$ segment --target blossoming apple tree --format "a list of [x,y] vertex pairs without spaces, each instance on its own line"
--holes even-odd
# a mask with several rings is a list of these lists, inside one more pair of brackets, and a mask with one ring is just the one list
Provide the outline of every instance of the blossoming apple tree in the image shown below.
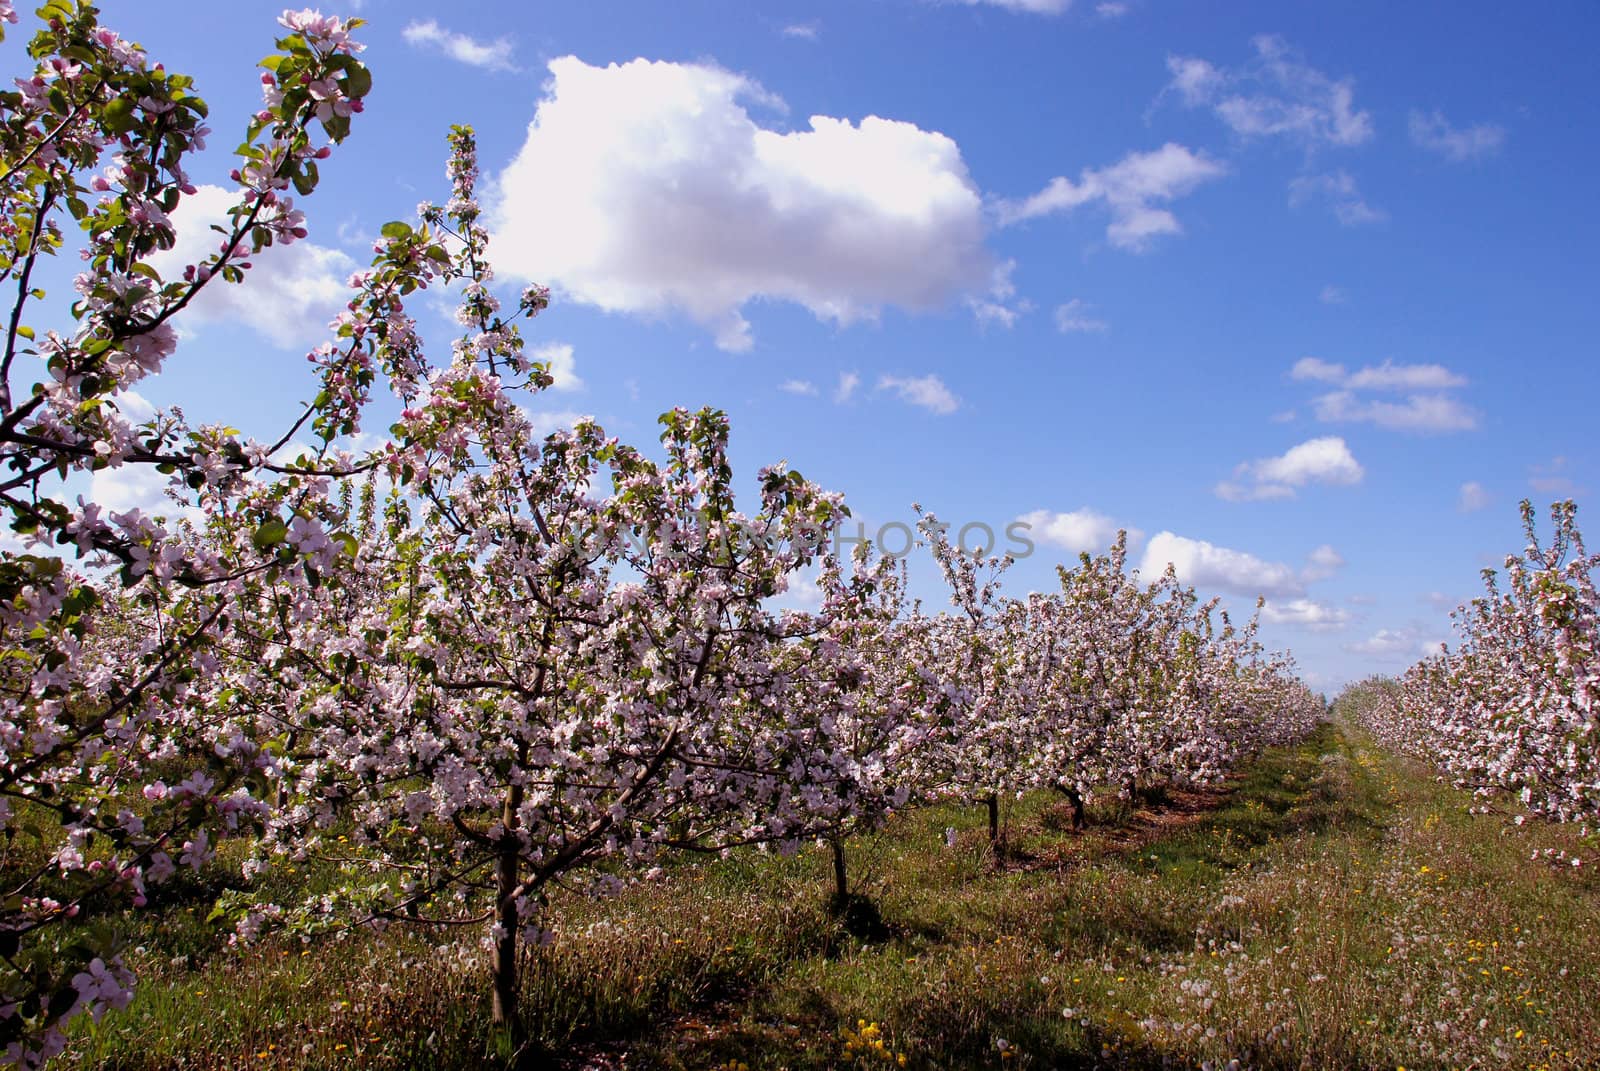
[[1551,506],[1551,537],[1541,543],[1532,504],[1523,502],[1522,519],[1527,541],[1522,553],[1505,557],[1503,582],[1494,570],[1484,570],[1485,594],[1453,612],[1460,643],[1416,664],[1402,677],[1399,688],[1367,688],[1351,698],[1359,716],[1382,742],[1430,760],[1457,784],[1485,796],[1513,793],[1533,812],[1560,821],[1593,821],[1600,813],[1600,597],[1594,584],[1600,556],[1588,554],[1576,524],[1576,506],[1568,500]]
[[[34,68],[0,96],[0,278],[12,295],[0,368],[0,505],[20,546],[0,554],[0,817],[9,838],[0,911],[0,1044],[10,1062],[37,1064],[59,1048],[64,1021],[126,1004],[130,983],[113,931],[96,921],[145,902],[148,886],[210,858],[218,839],[257,827],[271,808],[266,786],[279,757],[222,675],[228,648],[252,630],[247,614],[260,584],[308,594],[346,557],[352,538],[323,526],[335,478],[383,468],[401,482],[428,472],[463,408],[433,388],[404,300],[431,281],[471,271],[428,227],[387,226],[370,269],[357,273],[329,341],[312,352],[311,402],[283,417],[281,436],[262,442],[219,422],[192,424],[176,406],[136,420],[132,390],[159,374],[178,345],[177,322],[205,289],[247,281],[255,260],[307,235],[297,198],[314,192],[322,164],[345,138],[372,82],[351,33],[361,24],[308,11],[284,13],[277,50],[263,61],[261,108],[248,120],[233,178],[237,196],[210,255],[163,277],[151,260],[176,241],[171,215],[194,189],[185,167],[210,133],[207,108],[188,78],[149,61],[142,49],[104,26],[85,0],[52,0],[39,9],[42,26],[27,45]],[[80,493],[92,474],[137,469],[165,476],[169,508],[113,512]],[[357,458],[337,445],[356,431],[380,379],[416,409],[384,450]],[[66,254],[80,261],[70,305],[50,304],[43,285]],[[276,451],[299,435],[318,444],[295,462],[280,462]],[[70,317],[70,327],[46,328],[39,317]]]

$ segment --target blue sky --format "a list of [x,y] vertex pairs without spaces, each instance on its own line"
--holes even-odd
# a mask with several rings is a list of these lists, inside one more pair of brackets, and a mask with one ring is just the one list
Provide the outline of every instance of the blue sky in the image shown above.
[[[359,6],[375,90],[308,209],[311,241],[262,259],[260,278],[189,326],[172,374],[151,385],[148,400],[268,435],[306,388],[303,356],[338,303],[336,286],[382,223],[444,194],[444,136],[453,121],[476,126],[496,225],[495,257],[508,292],[529,277],[554,286],[557,302],[529,331],[530,346],[556,348],[564,388],[529,403],[552,420],[591,413],[624,439],[652,439],[654,415],[673,405],[725,407],[742,470],[781,458],[847,498],[869,527],[910,517],[914,500],[956,523],[1030,520],[1039,549],[1014,569],[1013,591],[1053,586],[1053,565],[1129,526],[1147,569],[1173,559],[1184,576],[1242,611],[1263,590],[1268,643],[1293,649],[1314,686],[1402,668],[1449,632],[1447,609],[1479,590],[1478,570],[1520,547],[1517,500],[1590,499],[1597,480],[1597,271],[1600,71],[1591,54],[1600,16],[1592,5],[1386,4],[991,2],[428,4],[368,0]],[[270,46],[277,4],[209,4],[106,2],[104,20],[198,82],[211,107],[216,149],[232,146],[258,93],[252,65]],[[225,183],[229,157],[212,151],[195,180]],[[177,222],[201,240],[205,192]],[[425,315],[442,346],[453,332],[443,303]],[[2,46],[13,69],[25,34]]]

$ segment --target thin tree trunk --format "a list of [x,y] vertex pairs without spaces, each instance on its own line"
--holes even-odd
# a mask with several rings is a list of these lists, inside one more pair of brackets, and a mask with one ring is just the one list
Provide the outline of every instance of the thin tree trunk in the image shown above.
[[1083,795],[1074,788],[1058,784],[1056,788],[1068,800],[1071,807],[1071,828],[1075,831],[1082,831],[1086,826],[1086,810]]
[[847,870],[843,837],[830,838],[835,886],[835,895],[834,900],[836,907],[841,909],[847,904],[848,898]]
[[527,1037],[518,1010],[518,994],[517,947],[520,923],[515,897],[520,881],[520,845],[515,833],[522,796],[521,785],[507,787],[502,814],[503,842],[495,867],[497,902],[496,920],[500,928],[494,947],[492,1022],[496,1034],[507,1038],[514,1052],[520,1053]]
[[997,793],[992,792],[983,799],[987,809],[990,845],[998,850],[1000,840],[999,821],[999,802]]

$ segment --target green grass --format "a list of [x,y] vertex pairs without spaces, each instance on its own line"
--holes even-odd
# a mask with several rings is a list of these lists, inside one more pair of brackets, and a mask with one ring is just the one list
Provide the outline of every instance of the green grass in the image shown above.
[[[1231,1058],[1255,1068],[1588,1067],[1600,1049],[1600,890],[1591,865],[1576,869],[1529,856],[1548,848],[1595,857],[1577,830],[1468,812],[1469,800],[1347,730],[1328,725],[1302,747],[1265,754],[1222,793],[1177,795],[1168,809],[1103,811],[1086,834],[1067,832],[1060,803],[1042,794],[1012,804],[1006,817],[1012,853],[997,866],[987,849],[982,808],[941,806],[905,814],[880,835],[851,844],[852,877],[867,900],[852,921],[830,916],[828,861],[821,851],[786,859],[750,852],[717,862],[687,861],[611,900],[561,899],[558,943],[529,959],[523,1007],[543,1046],[536,1066],[793,1069],[881,1066],[928,1068],[1224,1067]],[[396,931],[310,948],[272,943],[237,952],[205,921],[207,885],[201,883],[141,924],[140,991],[131,1007],[77,1031],[65,1065],[89,1068],[474,1068],[487,1065],[488,985],[475,948],[458,936]]]

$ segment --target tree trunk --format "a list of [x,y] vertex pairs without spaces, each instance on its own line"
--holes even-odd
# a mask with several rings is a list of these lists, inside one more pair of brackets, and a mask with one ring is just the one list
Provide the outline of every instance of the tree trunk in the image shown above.
[[983,799],[987,809],[989,836],[991,846],[998,849],[1000,840],[999,821],[999,801],[997,793],[992,792]]
[[1086,810],[1083,796],[1074,788],[1062,786],[1061,790],[1070,803],[1072,811],[1072,830],[1081,831],[1087,827]]
[[496,921],[500,929],[495,942],[493,972],[492,1026],[496,1035],[506,1040],[516,1060],[520,1060],[526,1034],[518,1010],[519,994],[517,956],[520,922],[515,896],[520,880],[520,843],[515,831],[519,822],[518,813],[523,797],[522,786],[514,784],[507,787],[502,809],[500,853],[495,864],[497,905]]
[[501,931],[494,944],[492,1022],[496,1034],[507,1038],[513,1050],[520,1049],[525,1039],[518,1009],[517,945],[519,920],[513,895],[519,882],[518,855],[514,849],[501,854],[496,864],[496,882],[498,899],[497,918]]
[[843,909],[848,901],[848,890],[846,860],[843,837],[836,837],[829,840],[832,855],[833,869],[835,884],[835,891],[834,902],[837,908]]

